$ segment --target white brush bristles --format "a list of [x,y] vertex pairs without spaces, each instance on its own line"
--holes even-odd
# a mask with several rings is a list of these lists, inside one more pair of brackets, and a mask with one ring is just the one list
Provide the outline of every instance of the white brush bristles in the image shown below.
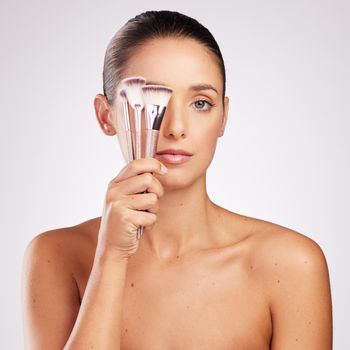
[[172,93],[172,89],[168,87],[159,85],[146,85],[142,87],[142,89],[144,102],[146,105],[149,104],[157,105],[166,107],[170,98]]
[[129,102],[134,109],[137,106],[142,109],[144,106],[144,102],[142,92],[142,88],[145,84],[145,79],[141,77],[133,77],[125,79],[122,81],[123,85],[123,90],[125,90],[126,96]]

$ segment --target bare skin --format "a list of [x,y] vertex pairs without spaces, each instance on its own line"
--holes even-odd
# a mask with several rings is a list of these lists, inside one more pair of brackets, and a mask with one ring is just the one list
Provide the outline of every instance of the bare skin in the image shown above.
[[[171,86],[174,90],[160,132],[158,150],[169,148],[181,148],[193,153],[191,160],[179,166],[166,164],[168,172],[162,175],[153,172],[148,191],[157,195],[148,203],[150,211],[156,215],[156,220],[150,220],[140,241],[131,246],[118,238],[118,230],[111,224],[113,216],[105,210],[102,216],[72,227],[46,232],[36,238],[26,254],[24,280],[25,327],[31,344],[39,344],[46,349],[94,349],[152,350],[193,349],[295,350],[300,349],[330,350],[332,342],[332,324],[331,297],[327,264],[321,248],[310,238],[280,225],[231,212],[215,204],[209,199],[206,189],[206,171],[213,157],[217,140],[224,133],[228,112],[228,97],[222,98],[222,82],[216,60],[202,45],[189,39],[161,39],[145,44],[131,59],[126,76],[145,76],[149,81]],[[113,123],[112,112],[103,95],[97,95],[95,101],[96,116],[104,133],[114,136],[117,131]],[[215,105],[207,111],[201,111],[192,105],[198,98],[206,99]],[[212,89],[201,91],[190,88],[195,84],[205,83],[212,85],[217,92]],[[122,203],[121,199],[116,200],[117,187],[109,187],[109,202]],[[130,246],[127,257],[115,253],[122,244],[124,251]],[[129,199],[128,205],[141,198],[140,194]],[[139,220],[144,213],[133,211]],[[142,176],[134,178],[140,182],[145,180]]]
[[[121,349],[127,350],[140,349],[252,349],[331,349],[332,338],[330,290],[327,267],[321,250],[315,242],[303,235],[276,224],[229,212],[217,206],[218,238],[213,246],[165,260],[160,259],[151,252],[143,240],[148,231],[142,236],[139,249],[129,260],[126,274],[121,329]],[[52,283],[57,289],[57,281],[66,280],[61,285],[60,299],[51,304],[45,296],[53,287],[49,285],[40,287],[40,292],[33,296],[29,308],[40,309],[42,314],[56,315],[52,324],[48,323],[47,318],[35,321],[44,329],[44,321],[48,330],[52,329],[58,342],[67,339],[78,313],[93,263],[100,221],[99,217],[73,227],[55,230],[41,234],[48,255],[41,261],[58,274]],[[51,344],[55,343],[51,337]]]

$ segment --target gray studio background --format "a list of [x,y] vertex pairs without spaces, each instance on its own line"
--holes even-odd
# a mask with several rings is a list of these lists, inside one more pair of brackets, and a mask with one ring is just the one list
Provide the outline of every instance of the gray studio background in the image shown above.
[[105,137],[99,129],[93,110],[93,97],[102,90],[102,68],[105,49],[114,32],[130,18],[145,10],[154,9],[178,10],[196,18],[211,30],[221,47],[227,67],[227,94],[232,98],[226,134],[219,141],[215,157],[208,172],[208,191],[213,201],[232,211],[274,222],[305,234],[320,245],[327,258],[331,279],[334,325],[334,349],[350,350],[349,336],[349,233],[350,193],[349,142],[350,120],[349,94],[350,76],[350,1],[253,0],[204,2],[186,1],[126,1],[5,1],[1,0],[0,17],[1,63],[0,67],[1,119],[1,253],[1,285],[0,348],[5,349],[22,349],[23,345],[20,293],[20,283],[23,253],[30,240],[39,233],[56,228],[74,225],[100,215],[108,182],[119,172],[123,164],[116,137]]

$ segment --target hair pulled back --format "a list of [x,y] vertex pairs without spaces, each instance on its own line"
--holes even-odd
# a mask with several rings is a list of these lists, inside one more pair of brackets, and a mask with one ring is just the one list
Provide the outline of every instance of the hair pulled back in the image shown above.
[[123,72],[127,66],[129,60],[135,50],[151,39],[172,37],[177,38],[191,38],[202,44],[212,52],[217,59],[223,80],[223,97],[225,93],[226,78],[224,61],[219,47],[215,39],[208,29],[201,24],[195,19],[178,12],[162,10],[163,11],[146,11],[129,20],[113,37],[107,47],[104,61],[103,74],[103,91],[110,105],[114,102],[116,86],[123,78]]

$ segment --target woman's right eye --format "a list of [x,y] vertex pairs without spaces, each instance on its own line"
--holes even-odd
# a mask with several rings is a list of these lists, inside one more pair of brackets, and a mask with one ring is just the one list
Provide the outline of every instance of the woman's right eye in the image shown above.
[[208,101],[204,99],[197,99],[193,104],[195,105],[195,109],[199,110],[200,111],[209,111],[213,106],[213,104]]

